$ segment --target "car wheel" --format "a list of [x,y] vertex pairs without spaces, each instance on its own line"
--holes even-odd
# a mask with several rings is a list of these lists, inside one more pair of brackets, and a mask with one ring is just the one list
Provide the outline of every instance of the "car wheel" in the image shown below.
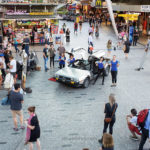
[[105,70],[105,76],[108,76],[110,71],[110,66],[107,66]]
[[90,79],[88,78],[87,77],[84,81],[83,86],[83,88],[88,88],[90,83]]

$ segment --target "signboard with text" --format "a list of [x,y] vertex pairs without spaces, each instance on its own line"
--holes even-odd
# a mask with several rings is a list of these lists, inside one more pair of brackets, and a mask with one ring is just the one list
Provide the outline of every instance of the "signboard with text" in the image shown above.
[[95,7],[99,7],[98,8],[102,7],[102,0],[95,0]]
[[141,5],[141,12],[150,12],[150,5]]

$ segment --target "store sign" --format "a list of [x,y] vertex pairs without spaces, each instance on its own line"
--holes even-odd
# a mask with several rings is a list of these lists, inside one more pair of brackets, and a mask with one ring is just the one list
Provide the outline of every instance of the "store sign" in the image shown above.
[[126,20],[134,21],[139,19],[138,18],[139,14],[119,14],[118,17],[122,17]]
[[33,13],[29,13],[29,15],[54,15],[54,13],[52,12],[31,12]]
[[102,0],[95,0],[95,6],[98,7],[102,7]]
[[150,5],[141,5],[141,12],[150,12]]

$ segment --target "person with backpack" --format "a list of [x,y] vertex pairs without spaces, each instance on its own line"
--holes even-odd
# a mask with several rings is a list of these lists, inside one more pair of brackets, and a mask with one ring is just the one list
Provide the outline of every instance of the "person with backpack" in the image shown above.
[[137,135],[141,135],[140,130],[140,129],[137,125],[137,110],[135,109],[131,109],[131,114],[126,116],[127,124],[129,129],[132,134],[133,135],[129,137],[134,140],[139,140],[137,136],[136,137],[136,133]]
[[149,138],[149,143],[150,141],[150,110],[148,109],[144,109],[146,110],[141,111],[138,116],[137,124],[141,126],[142,130],[142,135],[139,147],[139,150],[143,150],[144,145],[147,139]]
[[[104,124],[103,134],[107,132],[107,129],[109,125],[109,132],[112,136],[113,132],[113,127],[116,120],[116,116],[115,113],[118,107],[118,104],[116,102],[115,95],[111,93],[109,96],[109,102],[105,104],[105,108],[104,111],[105,115]],[[103,137],[99,140],[98,139],[99,143],[102,143]]]

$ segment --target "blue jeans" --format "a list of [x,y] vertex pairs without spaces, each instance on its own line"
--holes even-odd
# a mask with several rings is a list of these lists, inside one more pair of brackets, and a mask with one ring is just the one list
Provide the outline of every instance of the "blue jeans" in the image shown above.
[[48,44],[49,46],[49,39],[45,39],[45,44]]
[[25,51],[29,57],[29,44],[25,44]]
[[17,48],[18,44],[14,44],[14,46],[17,54],[18,51],[19,53],[19,49]]
[[44,44],[44,37],[40,37],[40,43],[41,45]]
[[48,57],[45,58],[44,56],[44,66],[46,71],[47,69],[47,67]]

